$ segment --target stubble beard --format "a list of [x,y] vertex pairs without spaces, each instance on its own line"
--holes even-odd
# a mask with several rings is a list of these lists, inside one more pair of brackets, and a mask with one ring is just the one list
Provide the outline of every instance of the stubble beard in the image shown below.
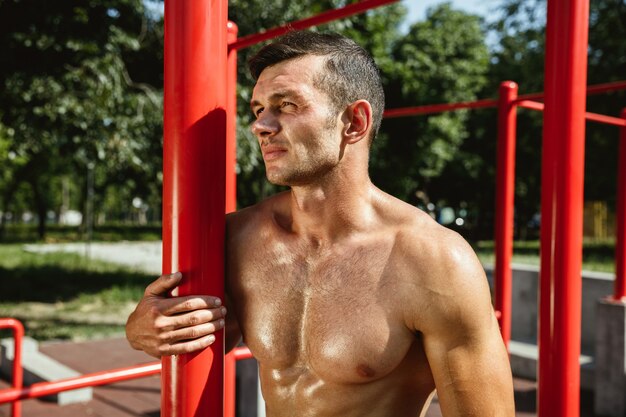
[[[323,150],[318,155],[310,156],[298,165],[294,161],[288,166],[273,172],[266,170],[266,177],[271,184],[282,186],[303,186],[322,181],[326,177],[336,168],[339,162],[339,157],[328,150]],[[336,134],[335,130],[337,125],[336,116],[332,113],[336,109],[331,109],[322,127],[323,131],[319,136],[318,141],[322,142],[332,140],[332,135]]]
[[324,161],[310,161],[306,166],[292,167],[285,169],[277,170],[277,172],[266,171],[266,176],[269,182],[275,185],[294,187],[292,186],[303,186],[318,182],[329,175],[337,165],[337,161],[329,160],[331,159],[326,157]]

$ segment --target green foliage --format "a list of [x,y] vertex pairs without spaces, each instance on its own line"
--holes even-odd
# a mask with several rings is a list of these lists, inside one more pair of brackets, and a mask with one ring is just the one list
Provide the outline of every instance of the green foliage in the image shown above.
[[[518,82],[521,94],[544,91],[544,69],[546,4],[545,0],[502,0],[501,18],[492,25],[492,29],[499,39],[499,44],[492,53],[488,84],[480,95],[484,97],[495,97],[500,81],[510,80]],[[623,79],[626,72],[626,6],[622,0],[598,0],[590,3],[588,84],[597,84]],[[529,233],[526,226],[534,214],[538,212],[540,207],[542,130],[542,113],[522,109],[518,111],[516,184],[516,227],[518,235],[523,238]],[[616,159],[618,140],[617,128],[593,123],[586,123],[585,200],[607,200],[613,205],[616,192]],[[472,204],[479,207],[484,219],[482,237],[491,237],[489,231],[493,210],[495,175],[493,168],[495,164],[496,115],[492,112],[476,112],[470,121],[475,139],[466,143],[484,162],[480,183],[490,185],[482,190],[478,182],[467,187],[470,193],[476,191]],[[588,111],[617,116],[626,103],[626,93],[621,92],[591,96],[587,100]],[[454,183],[457,177],[451,172],[446,172],[447,180]]]
[[[460,11],[453,10],[449,4],[443,4],[428,11],[426,20],[412,25],[407,35],[398,40],[393,46],[386,87],[388,108],[474,100],[485,84],[488,65],[488,54],[479,18]],[[468,115],[464,110],[427,116],[393,119],[383,122],[381,142],[373,148],[372,175],[375,181],[400,198],[415,201],[415,191],[420,191],[424,199],[437,201],[445,196],[447,190],[438,191],[431,186],[433,179],[437,178],[450,163],[468,137],[466,125]],[[467,160],[466,166],[467,175],[471,175],[473,160]],[[398,175],[389,175],[393,171]]]
[[128,187],[143,196],[157,191],[161,132],[161,99],[159,89],[142,82],[140,73],[135,72],[132,79],[125,61],[140,64],[141,56],[137,52],[157,24],[147,20],[141,0],[50,2],[38,0],[12,0],[0,2],[0,42],[7,47],[7,53],[0,56],[0,100],[3,104],[0,120],[0,143],[8,142],[8,152],[3,152],[0,144],[0,176],[4,178],[0,211],[10,209],[20,183],[27,183],[33,191],[31,206],[38,213],[42,232],[47,211],[58,206],[59,188],[54,187],[56,176],[69,176],[80,189],[85,189],[86,167],[94,165],[96,190],[103,190],[110,186]]

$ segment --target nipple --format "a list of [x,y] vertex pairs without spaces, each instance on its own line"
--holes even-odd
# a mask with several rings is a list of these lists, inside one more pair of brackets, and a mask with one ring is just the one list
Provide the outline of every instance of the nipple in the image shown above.
[[375,375],[375,371],[368,366],[364,364],[361,364],[357,366],[357,372],[359,376],[367,378],[371,378]]

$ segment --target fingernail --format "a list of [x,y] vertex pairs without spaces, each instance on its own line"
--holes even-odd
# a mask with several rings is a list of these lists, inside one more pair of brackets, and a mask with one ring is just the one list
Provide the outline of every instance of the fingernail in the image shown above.
[[177,279],[182,277],[182,273],[180,272],[175,272],[172,276],[173,279]]
[[227,310],[226,309],[225,307],[222,307],[221,310],[222,315],[226,315]]
[[211,335],[208,338],[209,342],[212,343],[215,341],[215,336]]
[[221,304],[221,300],[217,298],[214,300],[215,306],[220,306]]
[[219,319],[219,324],[222,328],[225,324],[225,321],[222,319],[220,321]]

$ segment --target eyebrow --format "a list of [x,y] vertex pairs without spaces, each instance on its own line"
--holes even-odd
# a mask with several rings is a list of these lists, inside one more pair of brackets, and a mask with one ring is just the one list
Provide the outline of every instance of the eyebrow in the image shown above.
[[[290,90],[280,90],[270,95],[268,99],[268,102],[277,101],[286,97],[292,97],[299,98],[303,96],[296,90],[288,89]],[[252,112],[256,106],[260,106],[262,104],[257,100],[252,100],[250,103],[250,107]]]

